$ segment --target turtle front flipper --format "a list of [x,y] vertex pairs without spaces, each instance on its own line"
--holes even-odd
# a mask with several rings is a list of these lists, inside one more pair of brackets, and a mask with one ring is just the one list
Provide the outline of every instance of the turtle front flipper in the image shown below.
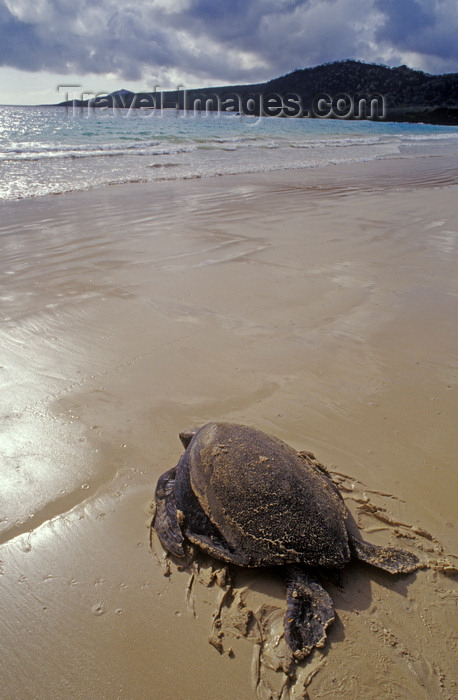
[[195,545],[208,554],[216,559],[242,567],[248,567],[252,565],[250,559],[243,554],[231,551],[221,535],[213,527],[209,520],[207,524],[212,530],[212,534],[195,533],[186,528],[186,535],[190,542]]
[[289,567],[287,575],[287,608],[285,618],[285,635],[286,641],[296,659],[301,660],[311,653],[314,647],[323,647],[326,637],[326,629],[333,620],[335,616],[333,604],[330,596],[315,578],[311,572],[297,567]]
[[418,558],[413,553],[394,547],[385,547],[372,544],[355,537],[349,533],[349,542],[352,553],[356,558],[388,572],[393,574],[400,573],[410,573],[420,568],[421,564]]
[[155,491],[155,498],[156,512],[153,519],[152,524],[164,548],[171,553],[179,557],[185,557],[185,552],[183,546],[184,540],[180,525],[180,520],[175,499],[174,488],[176,473],[176,467],[165,472],[159,479]]

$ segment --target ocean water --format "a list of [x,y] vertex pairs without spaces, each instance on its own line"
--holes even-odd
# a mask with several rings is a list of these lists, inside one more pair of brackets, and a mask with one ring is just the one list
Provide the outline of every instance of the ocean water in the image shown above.
[[458,154],[458,127],[330,119],[291,119],[246,117],[233,114],[189,114],[173,110],[153,111],[129,110],[87,110],[50,107],[5,107],[0,107],[0,199],[16,199],[68,192],[119,183],[210,177],[218,175],[269,171],[278,169],[307,168],[328,164],[344,164],[384,158],[412,158],[420,156]]

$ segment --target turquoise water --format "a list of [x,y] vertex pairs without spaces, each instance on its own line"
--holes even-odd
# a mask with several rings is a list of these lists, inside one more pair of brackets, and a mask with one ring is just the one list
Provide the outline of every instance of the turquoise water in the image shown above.
[[70,110],[47,107],[0,107],[0,198],[13,199],[86,189],[115,183],[207,177],[232,173],[264,172],[280,169],[316,167],[325,164],[359,162],[373,159],[458,154],[458,128],[418,124],[311,119],[252,118],[228,114],[212,115],[191,115],[169,109],[162,112],[118,110]]

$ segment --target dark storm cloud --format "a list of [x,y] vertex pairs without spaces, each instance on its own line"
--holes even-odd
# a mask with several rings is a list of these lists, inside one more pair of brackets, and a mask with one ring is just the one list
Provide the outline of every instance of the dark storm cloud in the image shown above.
[[0,7],[0,64],[28,70],[48,70],[60,73],[75,72],[85,73],[90,72],[99,73],[114,72],[131,79],[140,78],[144,63],[165,64],[173,55],[168,46],[168,32],[161,30],[152,32],[139,12],[133,7],[117,9],[116,4],[112,2],[98,3],[93,11],[90,3],[73,4],[73,11],[65,0],[41,0],[32,9],[18,0],[2,0]]
[[401,62],[404,56],[414,56],[423,69],[452,70],[458,63],[457,47],[458,22],[456,0],[218,0],[100,0],[0,0],[0,65],[29,70],[45,70],[62,74],[110,73],[132,80],[155,76],[160,80],[173,76],[208,84],[216,82],[248,82],[266,79],[297,68],[350,57],[383,62]]
[[427,58],[441,59],[448,62],[454,61],[458,62],[458,3],[454,0],[376,0],[376,7],[383,15],[383,22],[378,28],[375,35],[376,40],[383,44],[389,45],[398,50],[403,51],[418,52]]
[[36,53],[37,39],[33,26],[21,22],[14,17],[4,5],[0,5],[0,65],[8,65],[20,68],[28,69],[33,66],[34,58]]

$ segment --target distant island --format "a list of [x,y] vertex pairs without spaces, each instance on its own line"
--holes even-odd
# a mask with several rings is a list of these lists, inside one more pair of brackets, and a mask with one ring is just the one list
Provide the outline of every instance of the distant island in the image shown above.
[[458,73],[434,75],[411,69],[404,65],[392,68],[382,65],[366,63],[354,60],[345,60],[293,71],[286,75],[259,84],[206,87],[200,89],[135,93],[124,89],[108,94],[100,94],[88,99],[68,99],[57,106],[74,107],[145,109],[172,108],[179,109],[233,112],[256,116],[297,117],[360,119],[458,125]]

